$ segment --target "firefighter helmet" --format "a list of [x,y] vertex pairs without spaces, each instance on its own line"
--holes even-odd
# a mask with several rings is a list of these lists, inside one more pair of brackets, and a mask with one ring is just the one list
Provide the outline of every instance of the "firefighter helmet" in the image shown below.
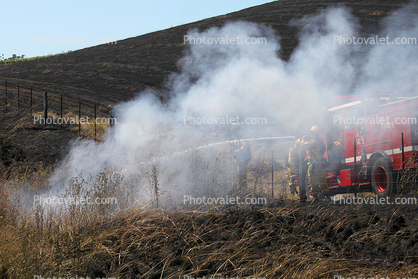
[[230,129],[233,130],[241,128],[240,127],[240,123],[232,123]]
[[311,129],[311,132],[316,132],[320,131],[320,128],[319,127],[315,125],[315,127],[314,125]]

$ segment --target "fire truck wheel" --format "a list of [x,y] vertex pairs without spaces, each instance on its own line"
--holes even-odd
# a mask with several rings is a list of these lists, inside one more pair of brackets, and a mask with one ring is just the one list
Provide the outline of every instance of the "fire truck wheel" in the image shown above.
[[395,192],[394,190],[393,177],[392,172],[390,166],[390,162],[383,158],[378,158],[375,162],[372,168],[371,176],[371,180],[372,186],[374,191],[378,197],[386,197],[390,195]]

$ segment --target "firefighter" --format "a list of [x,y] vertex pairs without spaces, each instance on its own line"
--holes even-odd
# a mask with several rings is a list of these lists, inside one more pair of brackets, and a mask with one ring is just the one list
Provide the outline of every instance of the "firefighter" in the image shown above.
[[233,141],[233,146],[231,151],[237,166],[238,180],[238,188],[243,190],[247,188],[247,176],[248,164],[252,158],[251,153],[249,142],[245,141],[239,140],[237,134],[239,133],[240,127],[238,123],[234,123],[231,125],[231,129]]
[[297,179],[299,175],[299,157],[298,153],[300,148],[301,143],[301,139],[297,139],[295,142],[294,146],[290,149],[287,161],[288,162],[287,167],[287,171],[289,182],[289,186],[291,194],[296,194],[298,193],[296,188],[298,183],[297,184]]
[[324,156],[325,150],[326,149],[322,139],[321,138],[321,132],[319,126],[313,126],[311,129],[311,140],[303,143],[303,147],[308,150],[309,158],[308,176],[313,196],[315,201],[319,200],[319,191],[320,189],[327,200],[330,200],[329,193],[329,187],[327,183],[325,167],[326,167],[326,160]]

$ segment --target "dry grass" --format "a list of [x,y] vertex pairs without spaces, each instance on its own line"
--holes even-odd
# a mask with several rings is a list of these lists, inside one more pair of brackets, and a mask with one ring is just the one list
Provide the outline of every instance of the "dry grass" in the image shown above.
[[[88,276],[130,278],[180,278],[186,274],[194,277],[215,276],[224,277],[228,276],[274,278],[331,278],[335,275],[349,276],[399,276],[412,277],[418,273],[418,223],[416,206],[341,206],[325,204],[300,206],[295,200],[279,201],[278,207],[249,207],[215,208],[205,211],[193,210],[184,207],[176,211],[157,209],[92,206],[75,206],[46,213],[39,207],[27,214],[19,213],[7,197],[11,194],[10,189],[2,182],[0,201],[0,270],[7,274],[2,278],[31,278],[35,275],[63,277]],[[119,176],[111,173],[102,173],[92,181],[72,181],[65,195],[88,195],[95,197],[118,195]],[[96,187],[84,187],[90,182]]]

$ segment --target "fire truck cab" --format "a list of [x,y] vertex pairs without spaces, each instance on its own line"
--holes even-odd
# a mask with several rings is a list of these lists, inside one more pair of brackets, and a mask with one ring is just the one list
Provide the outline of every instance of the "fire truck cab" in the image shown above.
[[328,161],[327,174],[327,181],[332,195],[349,192],[374,191],[378,197],[385,197],[396,193],[398,172],[403,169],[416,167],[418,144],[418,96],[407,98],[395,98],[389,96],[350,96],[340,97],[339,101],[344,103],[327,110],[324,120],[324,142],[326,146],[325,156]]

